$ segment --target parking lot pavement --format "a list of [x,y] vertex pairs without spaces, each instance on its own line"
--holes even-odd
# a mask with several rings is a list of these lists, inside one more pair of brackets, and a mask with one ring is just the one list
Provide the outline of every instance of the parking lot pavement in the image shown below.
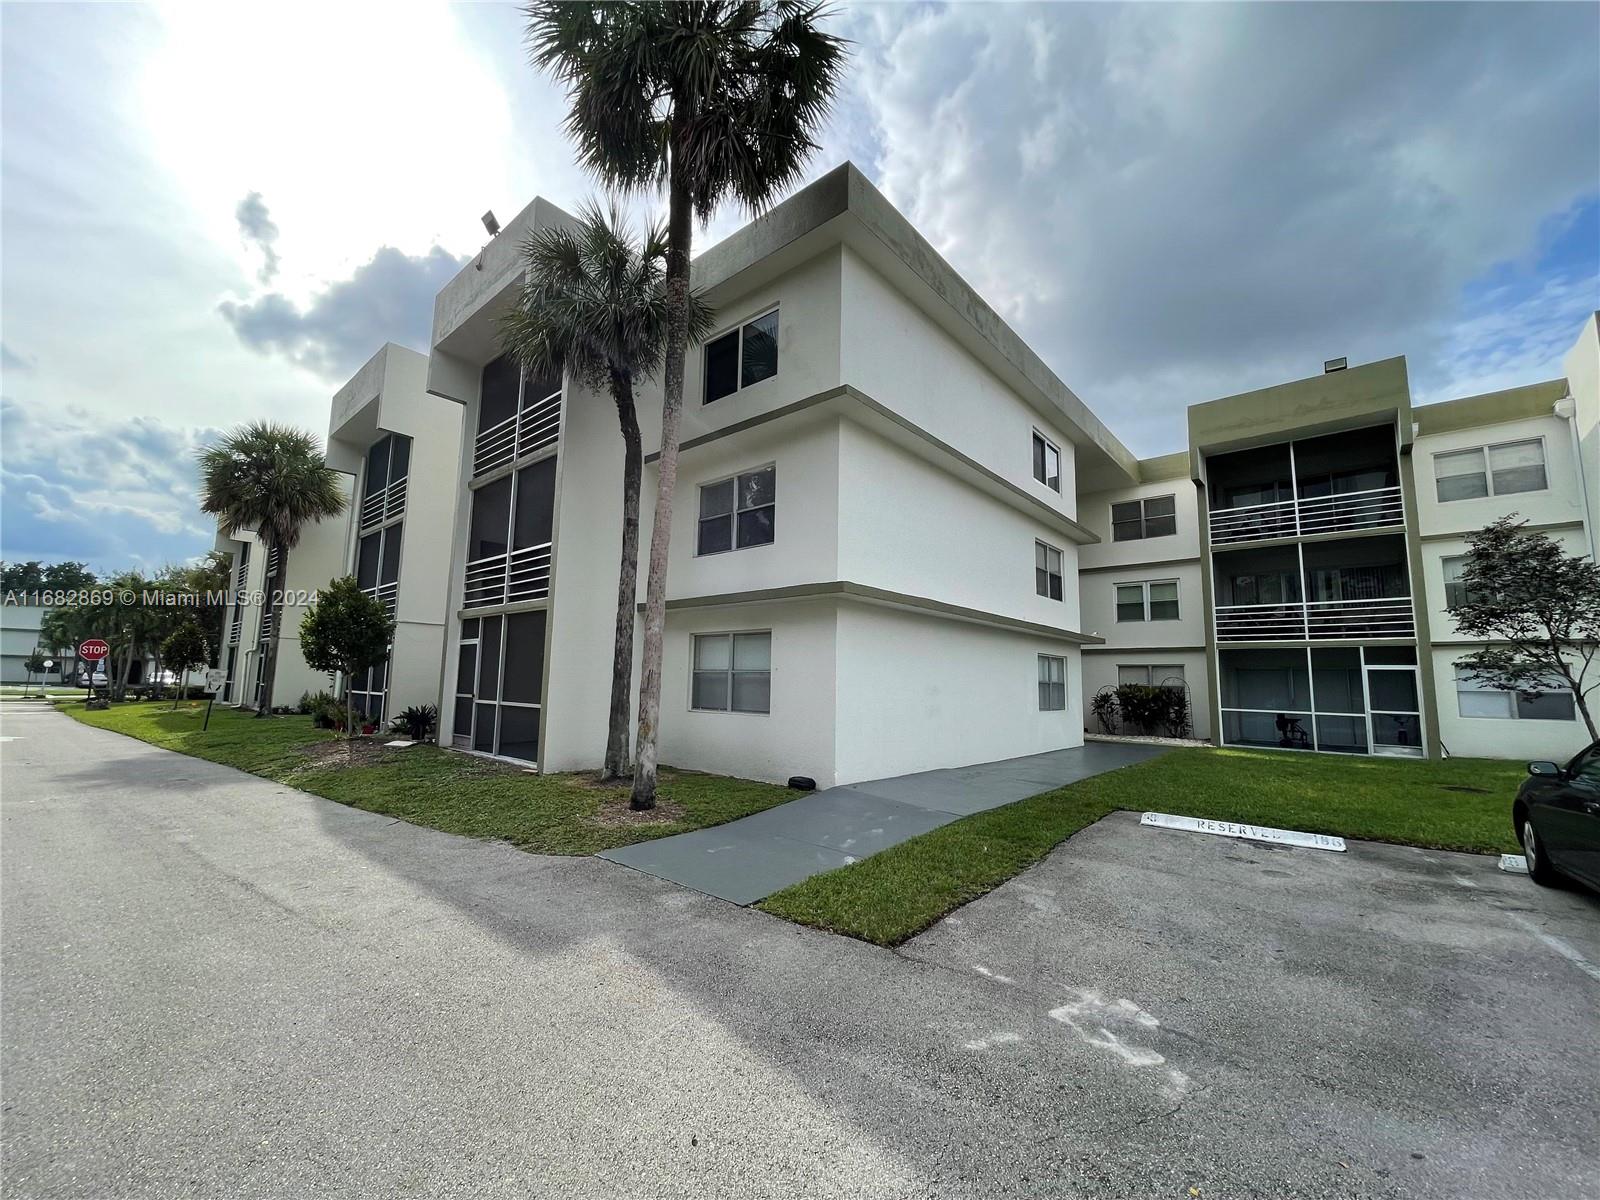
[[[1584,892],[1545,889],[1497,869],[1497,859],[1350,841],[1347,854],[1288,848],[1140,826],[1137,814],[1118,812],[1072,838],[1044,861],[905,945],[903,954],[925,963],[972,971],[1017,994],[1018,1026],[989,1033],[985,1052],[1005,1055],[1042,1012],[1129,1075],[1154,1079],[1173,1099],[1160,1125],[1176,1156],[1247,1127],[1261,1144],[1259,1176],[1234,1164],[1197,1183],[1203,1196],[1277,1194],[1265,1181],[1300,1178],[1307,1194],[1539,1197],[1595,1195],[1600,1179],[1600,900]],[[1153,1148],[1145,1135],[1126,1142],[1125,1155],[1146,1158]],[[1099,1166],[1113,1180],[1127,1159],[1114,1150]]]
[[897,953],[792,925],[593,858],[552,858],[410,826],[38,711],[6,714],[0,764],[3,1006],[0,1192],[9,1197],[473,1197],[974,1197],[1173,1198],[1560,1197],[1595,1194],[1595,984],[1568,955],[1595,962],[1596,905],[1496,874],[1486,860],[1359,847],[1342,857],[1140,829],[1124,814],[1085,830],[1038,866]]

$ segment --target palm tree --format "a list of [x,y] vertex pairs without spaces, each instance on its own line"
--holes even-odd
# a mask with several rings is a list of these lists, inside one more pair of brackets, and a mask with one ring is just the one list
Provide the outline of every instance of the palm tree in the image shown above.
[[577,145],[579,161],[609,185],[625,190],[666,188],[668,206],[665,275],[667,326],[664,349],[662,433],[648,575],[632,808],[651,809],[655,800],[667,557],[678,459],[685,355],[689,334],[689,274],[693,217],[707,220],[726,197],[758,211],[798,181],[815,145],[810,134],[829,110],[844,62],[845,42],[820,28],[829,10],[812,0],[720,0],[616,3],[533,0],[524,7],[531,61],[567,85],[569,104],[566,126]]
[[[528,371],[537,374],[569,374],[597,393],[607,389],[615,405],[624,443],[623,520],[610,705],[603,777],[612,780],[628,774],[628,746],[639,541],[642,446],[634,399],[635,384],[651,377],[661,362],[668,318],[662,270],[666,252],[664,231],[653,227],[639,246],[616,207],[605,213],[591,203],[582,209],[577,227],[550,227],[531,235],[521,247],[528,274],[518,302],[501,321],[501,344]],[[689,324],[692,337],[703,337],[711,325],[710,310],[691,295]]]
[[306,525],[339,515],[346,503],[335,472],[326,465],[317,438],[300,430],[268,422],[253,422],[199,453],[202,512],[216,516],[223,534],[230,537],[244,529],[254,529],[270,562],[273,549],[279,550],[276,575],[266,580],[268,612],[271,616],[271,633],[262,678],[264,699],[255,713],[259,718],[270,712],[281,627],[282,586],[290,554]]

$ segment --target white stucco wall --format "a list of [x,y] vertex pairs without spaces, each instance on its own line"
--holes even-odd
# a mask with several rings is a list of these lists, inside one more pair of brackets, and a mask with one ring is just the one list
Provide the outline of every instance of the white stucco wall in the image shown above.
[[[840,423],[838,578],[888,590],[1070,630],[1079,629],[1078,589],[1075,582],[1078,548],[1057,530],[976,488],[946,470],[848,419]],[[1062,551],[1064,588],[1062,601],[1037,596],[1035,581],[1035,540]]]
[[[847,783],[920,771],[996,760],[1082,745],[1081,660],[1077,648],[1036,636],[871,605],[848,603],[838,606],[838,783]],[[1038,707],[1038,654],[1058,655],[1067,659],[1066,710],[1043,712]]]
[[[1567,422],[1551,414],[1417,437],[1413,453],[1420,534],[1475,531],[1512,512],[1536,525],[1572,524],[1581,528],[1584,513]],[[1517,441],[1536,437],[1543,440],[1548,488],[1539,491],[1438,502],[1434,457],[1451,451]]]
[[[1134,565],[1115,570],[1084,573],[1079,578],[1084,632],[1100,636],[1110,646],[1136,648],[1205,647],[1206,628],[1202,587],[1202,569],[1198,561],[1173,565]],[[1178,585],[1179,618],[1175,620],[1153,620],[1138,622],[1117,622],[1115,598],[1117,585],[1174,580]]]
[[[1199,561],[1200,554],[1198,490],[1190,480],[1184,478],[1137,484],[1117,489],[1086,494],[1079,497],[1078,520],[1102,540],[1082,548],[1080,567],[1093,568],[1185,559]],[[1176,531],[1174,535],[1117,542],[1113,540],[1111,509],[1113,504],[1169,495],[1175,497]]]
[[[659,758],[663,764],[780,783],[795,775],[811,776],[823,788],[838,782],[835,766],[835,703],[836,605],[826,599],[669,611],[665,631]],[[690,673],[693,634],[760,631],[772,633],[772,678],[769,714],[695,711],[690,707]]]
[[1591,545],[1600,553],[1600,313],[1593,313],[1585,321],[1576,342],[1565,357],[1563,364],[1575,410],[1575,427],[1584,474]]
[[[842,378],[878,402],[1070,517],[1076,514],[1074,454],[1062,427],[1032,408],[864,260],[847,249],[842,252],[843,323],[840,366]],[[1061,492],[1055,492],[1032,478],[1032,431],[1036,428],[1062,450]]]
[[1453,664],[1471,647],[1459,644],[1447,646],[1434,646],[1432,650],[1437,693],[1440,738],[1447,752],[1455,756],[1528,760],[1545,759],[1564,762],[1588,744],[1589,736],[1580,716],[1570,720],[1497,719],[1461,716]]

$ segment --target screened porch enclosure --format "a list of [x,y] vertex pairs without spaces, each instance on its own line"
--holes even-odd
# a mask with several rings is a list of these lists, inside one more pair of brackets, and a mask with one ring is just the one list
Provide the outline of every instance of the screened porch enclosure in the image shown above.
[[1425,753],[1415,650],[1410,646],[1359,646],[1234,650],[1218,651],[1222,742],[1227,745],[1338,753],[1421,756]]
[[462,620],[452,714],[452,746],[537,764],[541,715],[547,610],[542,609]]

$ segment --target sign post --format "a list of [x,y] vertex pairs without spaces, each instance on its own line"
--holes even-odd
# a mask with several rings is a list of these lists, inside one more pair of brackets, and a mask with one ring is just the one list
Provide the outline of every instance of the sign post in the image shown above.
[[209,720],[216,695],[225,682],[225,674],[221,669],[213,668],[207,671],[206,682],[208,693],[207,707],[201,731],[208,730]]
[[110,652],[109,644],[104,639],[90,638],[81,642],[78,647],[78,656],[81,661],[87,661],[89,665],[86,675],[86,703],[93,698],[93,676],[95,669],[95,662],[107,659]]

